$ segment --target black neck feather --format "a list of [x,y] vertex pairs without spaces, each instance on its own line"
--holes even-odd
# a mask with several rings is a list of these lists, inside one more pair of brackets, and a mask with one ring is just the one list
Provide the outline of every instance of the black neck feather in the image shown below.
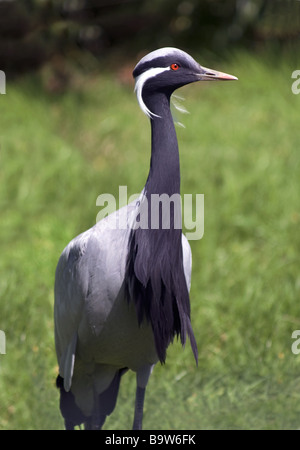
[[150,169],[145,188],[145,200],[148,210],[148,229],[138,228],[131,231],[129,240],[125,282],[128,299],[134,301],[136,308],[139,324],[144,318],[152,324],[157,353],[161,362],[165,361],[167,348],[175,335],[179,335],[184,346],[187,334],[190,339],[195,357],[197,361],[197,349],[190,321],[190,308],[189,295],[183,268],[182,239],[182,229],[174,219],[173,202],[170,202],[170,226],[165,230],[162,213],[159,209],[158,229],[151,228],[153,211],[151,208],[152,194],[175,196],[180,194],[180,168],[177,138],[169,104],[169,97],[161,92],[148,98],[147,107],[155,114],[160,116],[151,118],[151,127],[152,147]]

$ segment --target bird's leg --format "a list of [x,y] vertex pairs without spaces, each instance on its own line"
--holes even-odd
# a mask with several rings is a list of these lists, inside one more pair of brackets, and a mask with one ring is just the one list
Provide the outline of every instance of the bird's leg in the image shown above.
[[68,430],[74,430],[74,426],[73,422],[72,422],[68,420],[63,421],[65,422],[65,429]]
[[88,419],[84,424],[84,429],[87,430],[101,430],[104,423],[106,419],[106,414],[101,414],[97,405],[92,416],[88,418]]
[[98,395],[94,385],[94,410],[92,415],[89,420],[86,424],[86,428],[84,429],[91,430],[101,430],[104,423],[106,419],[107,414],[104,411],[100,401],[101,395]]
[[135,403],[135,409],[133,425],[133,430],[141,430],[142,428],[143,411],[145,394],[146,386],[154,366],[155,365],[148,365],[143,367],[137,371],[137,385]]
[[135,406],[135,410],[133,426],[133,430],[140,430],[142,429],[143,409],[144,404],[145,392],[146,388],[142,388],[138,386],[137,385],[136,393]]

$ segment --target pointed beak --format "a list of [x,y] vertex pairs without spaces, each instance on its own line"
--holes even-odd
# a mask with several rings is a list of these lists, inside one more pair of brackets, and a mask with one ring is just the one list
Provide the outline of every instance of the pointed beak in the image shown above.
[[199,73],[199,81],[216,81],[220,80],[224,81],[233,80],[238,80],[238,78],[232,75],[217,71],[201,66],[201,68],[203,71],[203,73]]

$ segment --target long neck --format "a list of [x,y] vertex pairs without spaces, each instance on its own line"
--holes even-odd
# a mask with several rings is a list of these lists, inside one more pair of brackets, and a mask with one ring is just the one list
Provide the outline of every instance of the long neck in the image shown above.
[[152,141],[150,169],[147,181],[145,186],[147,195],[154,194],[166,194],[171,195],[175,193],[180,193],[180,167],[178,145],[174,124],[170,109],[169,96],[160,92],[148,99],[147,104],[150,110],[159,117],[155,116],[151,118],[151,135]]
[[[150,169],[145,188],[145,195],[147,202],[142,200],[140,207],[146,206],[147,213],[146,228],[140,227],[131,231],[129,242],[126,266],[125,286],[127,298],[134,301],[139,324],[145,319],[151,323],[157,354],[161,362],[165,361],[167,347],[176,335],[180,335],[183,346],[188,335],[197,361],[197,348],[190,321],[190,311],[189,294],[183,264],[181,218],[181,205],[175,199],[173,209],[165,204],[158,208],[152,208],[152,194],[158,194],[161,198],[163,193],[178,200],[180,192],[180,171],[178,145],[173,120],[171,115],[168,95],[161,93],[149,96],[146,104],[150,111],[158,116],[151,117],[152,149]],[[145,210],[140,209],[140,217]]]

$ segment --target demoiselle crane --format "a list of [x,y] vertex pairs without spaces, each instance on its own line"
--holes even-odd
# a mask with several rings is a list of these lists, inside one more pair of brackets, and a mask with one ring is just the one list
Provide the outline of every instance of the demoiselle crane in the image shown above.
[[180,193],[180,170],[177,138],[170,108],[170,96],[177,88],[196,81],[235,80],[233,76],[202,67],[186,52],[173,48],[163,48],[152,52],[141,59],[134,69],[135,89],[140,107],[150,119],[151,126],[152,150],[149,174],[144,188],[138,200],[105,217],[94,226],[71,241],[64,250],[57,265],[55,283],[55,340],[59,369],[56,386],[60,389],[60,407],[67,430],[84,423],[86,429],[101,429],[106,418],[115,408],[121,376],[129,369],[135,372],[137,383],[133,429],[141,429],[145,389],[155,363],[165,361],[167,346],[179,335],[183,346],[189,337],[194,356],[197,363],[197,347],[191,324],[189,293],[191,278],[191,248],[180,226],[176,225],[175,203],[168,213],[168,227],[164,226],[164,213],[161,207],[155,212],[150,206],[152,195],[163,195],[172,196]]

